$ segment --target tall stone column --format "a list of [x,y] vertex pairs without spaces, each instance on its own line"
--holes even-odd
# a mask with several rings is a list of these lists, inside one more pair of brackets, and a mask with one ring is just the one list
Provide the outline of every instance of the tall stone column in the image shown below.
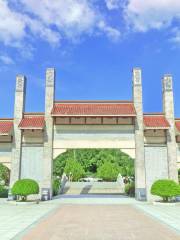
[[16,78],[16,89],[15,96],[14,115],[14,135],[13,140],[12,159],[12,163],[10,181],[10,186],[12,187],[13,184],[20,178],[21,160],[22,135],[21,131],[18,127],[21,120],[22,119],[25,106],[26,86],[26,80],[25,76],[18,75]]
[[142,91],[142,84],[141,69],[137,68],[133,68],[133,99],[136,112],[137,116],[136,115],[135,126],[135,148],[136,146],[135,154],[136,158],[135,159],[135,174],[136,182],[135,191],[136,199],[138,200],[145,201],[146,199],[146,182],[145,171],[144,142],[144,131],[143,116],[143,112]]
[[51,199],[52,195],[52,178],[53,158],[53,118],[51,117],[51,113],[54,103],[55,80],[55,69],[51,68],[50,68],[46,70],[46,83],[45,104],[45,122],[44,143],[44,148],[43,167],[43,171],[42,190],[42,200],[47,200]]
[[163,110],[166,117],[170,125],[170,126],[169,130],[167,130],[167,142],[168,162],[168,170],[169,178],[174,180],[178,182],[178,178],[177,161],[177,150],[175,134],[175,128],[174,109],[174,102],[173,89],[173,85],[172,76],[170,75],[164,75],[163,82]]

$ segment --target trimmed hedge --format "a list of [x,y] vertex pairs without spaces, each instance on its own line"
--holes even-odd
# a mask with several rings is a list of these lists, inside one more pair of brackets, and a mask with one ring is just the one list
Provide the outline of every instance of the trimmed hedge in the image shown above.
[[22,201],[26,201],[28,195],[37,194],[39,193],[39,187],[38,183],[34,180],[30,179],[23,179],[16,181],[13,186],[11,192],[12,190],[12,194],[16,196],[20,196],[22,199]]
[[153,184],[151,188],[151,194],[154,195],[158,196],[162,198],[164,202],[168,202],[172,197],[176,197],[176,196],[180,195],[180,186],[175,181],[166,179],[161,179],[163,180],[158,180],[155,182]]

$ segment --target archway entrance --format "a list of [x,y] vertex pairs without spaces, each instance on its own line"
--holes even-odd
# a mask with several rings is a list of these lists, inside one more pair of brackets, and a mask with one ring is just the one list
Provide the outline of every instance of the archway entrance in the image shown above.
[[[61,194],[74,195],[120,195],[125,194],[125,189],[128,194],[134,195],[134,184],[135,178],[134,163],[134,159],[119,149],[98,149],[69,149],[57,156],[54,160],[53,172],[54,178],[61,178]],[[128,190],[131,185],[131,192]]]

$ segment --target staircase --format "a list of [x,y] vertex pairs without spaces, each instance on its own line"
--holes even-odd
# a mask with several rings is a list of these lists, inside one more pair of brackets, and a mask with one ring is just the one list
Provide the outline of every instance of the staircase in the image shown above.
[[66,183],[61,191],[61,194],[68,195],[73,195],[88,194],[92,194],[90,195],[96,194],[96,195],[100,194],[105,195],[107,194],[112,195],[116,195],[123,194],[124,192],[124,188],[120,186],[121,185],[117,182],[66,182]]

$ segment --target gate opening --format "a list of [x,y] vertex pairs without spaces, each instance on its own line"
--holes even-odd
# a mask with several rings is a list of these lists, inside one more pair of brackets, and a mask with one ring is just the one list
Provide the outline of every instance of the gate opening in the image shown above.
[[61,154],[53,160],[53,178],[57,180],[58,178],[61,182],[61,187],[59,193],[66,195],[123,195],[128,194],[126,195],[134,196],[135,187],[135,180],[134,159],[119,149],[68,149],[67,151]]

